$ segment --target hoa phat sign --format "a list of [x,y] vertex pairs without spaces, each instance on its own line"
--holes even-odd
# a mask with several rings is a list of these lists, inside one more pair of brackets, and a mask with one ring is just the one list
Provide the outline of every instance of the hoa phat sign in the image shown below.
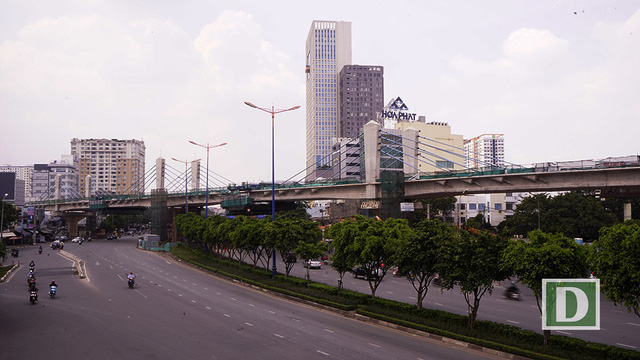
[[416,114],[407,112],[409,109],[400,97],[395,98],[386,108],[384,108],[379,117],[384,120],[409,121],[416,121]]

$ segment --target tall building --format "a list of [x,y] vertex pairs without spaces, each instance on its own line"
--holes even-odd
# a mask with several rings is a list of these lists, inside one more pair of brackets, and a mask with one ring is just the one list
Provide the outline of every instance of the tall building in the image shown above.
[[357,138],[359,133],[367,122],[374,120],[384,107],[384,87],[383,66],[345,65],[339,73],[339,116],[338,127],[339,137],[348,138]]
[[71,142],[71,155],[77,156],[78,162],[78,193],[83,194],[88,186],[91,194],[114,194],[135,193],[144,192],[145,156],[145,146],[143,141],[139,140],[95,139],[81,139],[73,138]]
[[32,195],[32,180],[34,168],[33,166],[22,166],[2,165],[0,168],[0,172],[12,172],[16,174],[16,179],[20,180],[24,182],[24,190],[23,199],[27,201],[31,201]]
[[78,193],[78,175],[77,171],[78,165],[76,159],[73,155],[62,155],[61,160],[55,160],[48,164],[34,164],[32,196],[34,201],[52,199],[56,198],[55,187],[57,177],[60,177],[59,191],[59,195],[61,199],[75,198],[84,195]]
[[465,163],[465,167],[471,169],[476,169],[500,167],[504,167],[504,141],[503,134],[483,134],[473,138],[464,140]]
[[339,21],[313,21],[310,28],[305,46],[306,76],[306,155],[307,177],[313,179],[330,167],[331,161],[331,140],[339,135],[338,121],[339,121],[338,93],[339,73],[345,65],[351,64],[352,57],[351,40],[351,23]]

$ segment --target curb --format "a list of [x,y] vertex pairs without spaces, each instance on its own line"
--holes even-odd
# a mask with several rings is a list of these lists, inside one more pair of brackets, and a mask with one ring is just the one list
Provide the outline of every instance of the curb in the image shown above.
[[78,274],[79,278],[82,279],[86,278],[86,275],[85,262],[76,256],[63,250],[59,250],[59,255],[60,255],[72,261],[73,261],[72,268],[73,268],[75,273]]
[[14,264],[14,265],[5,275],[0,278],[0,282],[4,282],[6,278],[20,266],[20,262],[18,260],[18,262]]

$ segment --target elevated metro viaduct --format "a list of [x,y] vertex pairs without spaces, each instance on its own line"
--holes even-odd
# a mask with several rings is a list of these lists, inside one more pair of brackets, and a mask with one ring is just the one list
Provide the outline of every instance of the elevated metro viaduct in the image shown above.
[[[640,167],[637,163],[630,166],[558,170],[551,168],[527,168],[498,171],[460,174],[452,173],[437,174],[430,178],[404,181],[404,174],[417,168],[416,150],[408,145],[418,137],[417,131],[410,129],[403,132],[403,154],[404,172],[394,172],[380,171],[380,125],[372,121],[364,126],[365,182],[340,184],[276,184],[276,204],[284,206],[297,201],[324,200],[378,200],[384,206],[385,202],[394,202],[391,207],[398,209],[382,215],[386,217],[399,213],[399,201],[417,201],[421,199],[448,196],[497,193],[570,191],[574,190],[599,191],[603,198],[618,197],[625,198],[640,197]],[[100,210],[109,212],[151,208],[153,195],[116,196],[103,200],[88,200],[90,196],[77,200],[56,200],[35,205],[60,214]],[[244,188],[234,193],[235,199],[246,199],[247,204],[238,208],[246,210],[250,203],[271,203],[271,186],[259,188]],[[185,193],[166,194],[162,207],[173,209],[174,215],[183,212],[185,204]],[[205,206],[205,191],[189,191],[186,201],[190,209]],[[227,189],[209,189],[209,205],[222,204],[229,198]],[[156,177],[156,189],[164,189],[164,172]],[[159,158],[156,165],[157,169],[164,169],[164,159]],[[395,196],[387,197],[390,182]],[[630,217],[631,207],[625,208],[625,218]]]

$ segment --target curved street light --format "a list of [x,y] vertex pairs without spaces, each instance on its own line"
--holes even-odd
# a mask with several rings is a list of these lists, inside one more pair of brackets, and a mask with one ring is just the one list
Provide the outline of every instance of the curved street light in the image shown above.
[[207,145],[200,144],[190,140],[189,143],[198,146],[205,148],[206,148],[207,152],[207,166],[206,187],[206,192],[205,197],[206,195],[205,206],[205,218],[209,217],[208,216],[208,204],[209,194],[208,188],[209,166],[209,150],[213,148],[222,146],[227,145],[227,142],[214,145],[210,145],[208,142]]
[[[271,109],[259,107],[250,102],[245,101],[244,103],[248,106],[271,114],[272,122],[272,183],[272,221],[276,220],[275,219],[275,170],[274,166],[275,162],[274,157],[274,124],[275,114],[298,109],[301,106],[294,106],[290,108],[286,109],[275,109],[272,105]],[[275,247],[272,252],[272,276],[275,277],[277,273]]]

